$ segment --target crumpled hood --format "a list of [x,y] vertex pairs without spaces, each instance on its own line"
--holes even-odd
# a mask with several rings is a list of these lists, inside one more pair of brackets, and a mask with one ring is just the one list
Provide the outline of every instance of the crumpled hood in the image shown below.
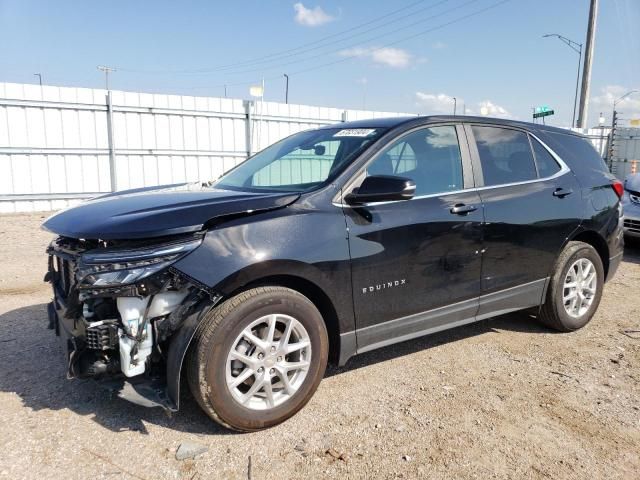
[[74,238],[112,240],[135,239],[158,237],[198,231],[204,228],[206,223],[216,218],[231,215],[276,209],[289,205],[299,198],[299,194],[285,193],[254,193],[223,190],[186,184],[177,184],[116,192],[89,200],[79,205],[62,211],[44,221],[43,228],[59,235]]

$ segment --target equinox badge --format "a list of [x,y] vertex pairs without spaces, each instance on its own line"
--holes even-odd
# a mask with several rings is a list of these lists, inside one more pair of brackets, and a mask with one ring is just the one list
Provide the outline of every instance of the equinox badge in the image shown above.
[[376,285],[362,288],[362,293],[364,294],[368,293],[372,293],[376,291],[379,291],[405,285],[406,283],[405,279],[391,281]]

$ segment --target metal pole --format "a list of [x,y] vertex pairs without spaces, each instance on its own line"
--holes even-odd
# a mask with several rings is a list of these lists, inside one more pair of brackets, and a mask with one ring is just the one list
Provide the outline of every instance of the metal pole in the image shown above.
[[34,76],[37,76],[39,79],[39,85],[42,86],[42,75],[39,73],[34,73]]
[[106,97],[107,111],[107,128],[108,140],[109,160],[110,182],[110,187],[112,192],[117,191],[116,172],[116,159],[113,130],[113,110],[111,92],[107,91]]
[[251,108],[252,110],[253,101],[249,100],[245,100],[244,103],[246,119],[246,123],[245,134],[246,141],[247,157],[250,157],[252,153],[252,115]]
[[580,77],[580,71],[582,56],[582,44],[579,44],[579,56],[577,70],[576,85],[575,90],[573,107],[572,126],[577,127],[576,120],[576,110],[577,106],[578,92]]
[[224,85],[224,97],[227,98],[227,85]]
[[285,103],[288,104],[289,83],[289,76],[288,74],[284,74],[285,79],[286,78],[285,97]]
[[598,3],[598,0],[590,0],[589,20],[585,51],[585,57],[583,67],[582,82],[578,120],[578,128],[586,128],[591,78],[591,74],[593,59],[593,51],[595,38]]
[[452,97],[454,102],[453,116],[456,116],[457,102],[457,101],[456,97]]

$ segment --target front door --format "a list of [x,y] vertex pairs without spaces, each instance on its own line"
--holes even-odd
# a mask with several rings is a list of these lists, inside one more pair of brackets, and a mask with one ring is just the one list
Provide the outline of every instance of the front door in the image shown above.
[[416,195],[410,200],[375,203],[356,207],[345,207],[350,249],[358,348],[360,352],[443,328],[455,321],[474,320],[480,288],[482,208],[478,193],[471,190],[473,179],[465,169],[471,169],[468,153],[463,129],[454,125],[439,125],[419,128],[403,135],[381,150],[371,161],[360,179],[368,175],[395,175],[412,179],[416,184]]

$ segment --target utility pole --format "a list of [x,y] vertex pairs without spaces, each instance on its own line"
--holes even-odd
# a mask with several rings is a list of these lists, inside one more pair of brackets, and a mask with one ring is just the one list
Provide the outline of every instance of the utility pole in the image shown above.
[[117,71],[116,70],[116,69],[111,67],[105,66],[99,65],[101,66],[97,66],[97,69],[105,73],[105,80],[106,90],[109,91],[109,74]]
[[285,73],[284,76],[286,80],[285,93],[285,103],[288,104],[289,83],[289,75]]
[[452,97],[454,102],[453,116],[456,116],[457,104],[457,99],[456,97]]
[[612,125],[610,133],[609,143],[609,147],[607,153],[607,162],[610,170],[613,168],[614,145],[618,123],[618,115],[614,105],[614,109],[612,117]]
[[578,119],[578,128],[586,128],[588,112],[588,107],[590,90],[591,74],[593,59],[593,51],[595,38],[598,4],[598,0],[590,0],[589,21],[587,33],[585,53],[583,68],[581,92]]
[[34,73],[34,76],[37,76],[39,79],[39,85],[42,86],[42,77],[41,73]]

